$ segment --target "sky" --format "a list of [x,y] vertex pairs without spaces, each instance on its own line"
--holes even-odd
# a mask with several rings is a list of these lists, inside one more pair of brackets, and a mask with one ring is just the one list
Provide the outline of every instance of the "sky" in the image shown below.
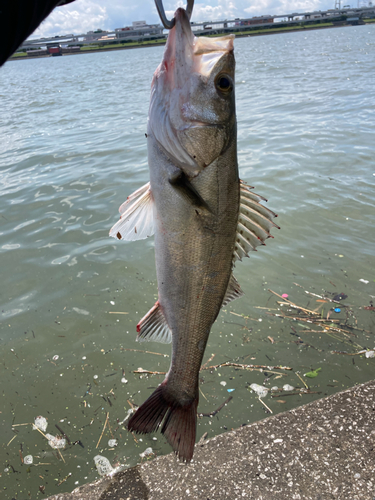
[[[153,0],[77,0],[62,7],[57,7],[33,34],[32,38],[68,34],[79,34],[98,29],[108,30],[131,25],[132,21],[145,20],[148,24],[159,23],[159,19]],[[275,15],[308,11],[334,9],[335,0],[204,0],[196,0],[191,21],[209,21],[250,17],[262,15]],[[181,0],[164,0],[164,7],[168,16],[172,17],[175,10],[179,7],[184,5]],[[341,6],[348,4],[356,6],[358,1],[350,0],[342,0]]]

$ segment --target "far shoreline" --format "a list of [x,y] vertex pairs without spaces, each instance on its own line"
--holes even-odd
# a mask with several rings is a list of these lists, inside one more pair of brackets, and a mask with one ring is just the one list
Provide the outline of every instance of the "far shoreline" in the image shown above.
[[[243,32],[235,35],[236,38],[273,35],[275,34],[294,33],[298,33],[302,31],[307,31],[358,26],[357,25],[344,22],[342,23],[332,24],[328,26],[326,25],[321,26],[317,25],[309,27],[307,26],[300,26],[288,29],[282,28],[270,28],[262,32],[256,31]],[[165,39],[164,41],[151,43],[141,43],[128,46],[119,46],[87,49],[79,52],[69,53],[63,54],[63,56],[68,56],[104,52],[123,50],[127,50],[160,46],[165,45],[166,41]],[[28,55],[20,56],[13,55],[7,60],[10,61],[36,59],[40,59],[52,57],[50,53],[49,55],[33,56]],[[370,19],[359,26],[363,26],[375,22],[375,19]]]

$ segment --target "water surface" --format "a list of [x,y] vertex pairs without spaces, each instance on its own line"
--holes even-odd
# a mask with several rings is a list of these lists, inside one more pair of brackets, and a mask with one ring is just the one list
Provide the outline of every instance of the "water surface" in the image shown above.
[[[148,446],[161,455],[171,450],[160,433],[135,440],[120,423],[132,405],[142,403],[163,378],[159,375],[134,374],[134,370],[167,371],[169,363],[170,346],[135,343],[135,325],[157,299],[153,239],[130,243],[117,242],[107,236],[116,219],[118,208],[130,193],[148,181],[145,133],[151,75],[161,59],[163,47],[154,48],[9,62],[0,71],[0,179],[1,211],[0,244],[2,276],[0,337],[2,396],[0,420],[2,430],[0,475],[2,499],[42,498],[41,485],[47,495],[69,490],[98,476],[92,458],[101,453],[114,464],[134,465]],[[249,259],[236,265],[235,273],[246,295],[224,308],[214,326],[204,359],[215,365],[228,361],[261,365],[282,365],[294,368],[282,376],[266,371],[243,371],[230,367],[202,372],[199,412],[208,413],[218,408],[230,395],[234,398],[214,417],[199,418],[198,439],[206,432],[211,436],[270,415],[267,409],[248,388],[251,383],[281,387],[285,384],[304,388],[297,371],[314,394],[267,396],[264,401],[275,414],[373,378],[375,360],[355,353],[374,348],[375,312],[370,309],[375,296],[374,229],[375,25],[237,39],[235,44],[239,166],[241,178],[270,200],[267,205],[279,214],[280,230],[273,230],[274,238]],[[287,295],[293,303],[342,321],[357,327],[349,336],[276,316],[284,308],[268,290]],[[31,423],[38,414],[48,418],[48,432],[55,435],[63,429],[73,444],[62,450],[63,459],[31,425],[11,426]],[[321,296],[348,295],[339,313],[331,312],[332,304],[305,291]],[[21,465],[20,448],[24,456],[31,454],[37,466]],[[321,368],[314,380],[304,377],[306,371]],[[113,434],[119,445],[111,450],[107,444]],[[347,351],[352,356],[332,352]]]

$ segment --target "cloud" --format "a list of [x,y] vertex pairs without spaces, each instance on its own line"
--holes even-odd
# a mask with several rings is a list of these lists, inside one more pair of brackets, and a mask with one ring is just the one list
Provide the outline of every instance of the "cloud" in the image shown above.
[[55,9],[33,34],[35,36],[41,37],[46,35],[65,34],[71,33],[76,34],[85,33],[90,30],[94,30],[102,26],[109,26],[110,20],[105,6],[101,6],[100,2],[93,0],[79,0],[70,4],[70,8],[64,7],[60,7]]
[[[112,30],[116,28],[131,25],[132,21],[143,20],[151,24],[160,22],[153,0],[77,0],[69,4],[55,9],[51,14],[34,33],[33,37],[44,37],[70,33],[79,34],[100,28],[106,30]],[[276,15],[317,10],[326,10],[334,7],[333,0],[197,0],[194,6],[192,21],[209,21],[239,18],[245,18],[262,15]],[[162,0],[168,17],[172,17],[175,10],[179,7],[186,5],[185,0]]]

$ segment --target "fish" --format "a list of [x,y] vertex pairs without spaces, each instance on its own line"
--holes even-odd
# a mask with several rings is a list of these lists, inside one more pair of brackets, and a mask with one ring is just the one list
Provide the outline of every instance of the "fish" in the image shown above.
[[171,364],[164,380],[130,418],[127,426],[129,431],[141,434],[155,432],[159,427],[181,462],[192,461],[196,439],[197,411],[199,396],[199,372],[210,332],[222,306],[244,294],[233,273],[234,264],[271,237],[270,230],[277,226],[273,220],[277,215],[260,203],[267,200],[253,192],[251,187],[240,180],[237,159],[237,132],[235,102],[235,79],[234,34],[215,38],[195,37],[185,10],[179,7],[174,16],[174,26],[169,33],[162,61],[153,75],[147,129],[147,144],[150,181],[133,193],[119,209],[122,218],[111,228],[110,235],[121,240],[133,241],[155,235],[155,254],[159,300],[137,324],[138,341],[172,342]]

